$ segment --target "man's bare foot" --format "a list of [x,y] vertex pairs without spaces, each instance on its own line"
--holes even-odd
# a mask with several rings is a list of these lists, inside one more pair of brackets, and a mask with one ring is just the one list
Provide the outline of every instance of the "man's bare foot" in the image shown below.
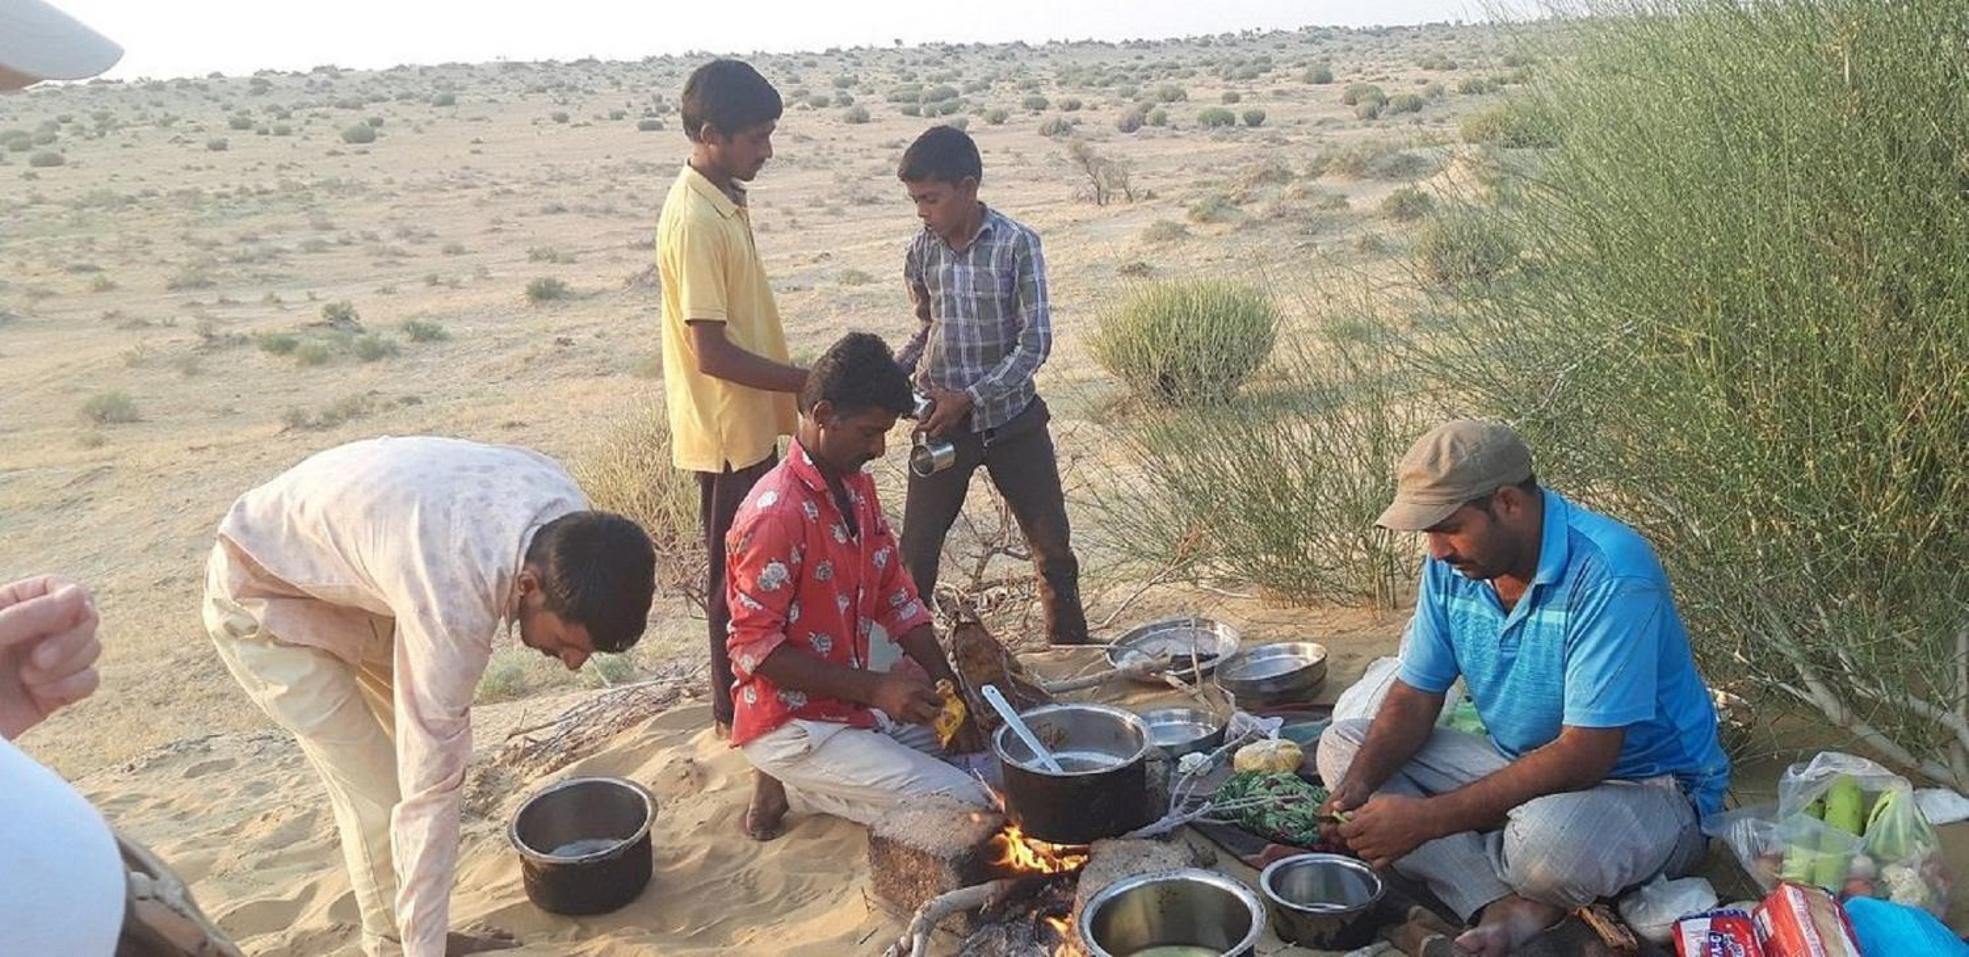
[[1565,912],[1559,908],[1513,894],[1493,902],[1485,908],[1478,926],[1458,936],[1455,942],[1459,952],[1484,957],[1508,957],[1527,941],[1563,918]]
[[732,726],[729,721],[718,720],[714,720],[714,734],[718,740],[729,740],[731,736]]
[[744,820],[744,832],[755,841],[763,842],[772,840],[780,835],[783,818],[788,810],[788,803],[783,783],[770,776],[755,770],[755,790]]
[[494,931],[489,934],[479,935],[450,932],[447,937],[445,951],[446,957],[459,957],[493,951],[513,949],[521,945],[510,932]]

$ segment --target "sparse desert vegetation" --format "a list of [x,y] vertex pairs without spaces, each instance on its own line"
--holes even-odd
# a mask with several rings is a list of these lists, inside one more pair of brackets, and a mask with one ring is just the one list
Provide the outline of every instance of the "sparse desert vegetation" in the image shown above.
[[[897,345],[916,330],[901,278],[903,245],[923,227],[895,175],[895,156],[931,122],[966,127],[984,155],[983,198],[1042,236],[1058,338],[1040,384],[1053,413],[1090,612],[1129,619],[1207,607],[1263,641],[1322,628],[1343,670],[1394,647],[1415,565],[1414,541],[1372,529],[1395,460],[1421,428],[1454,413],[1507,418],[1528,433],[1551,485],[1644,528],[1667,562],[1705,667],[1782,722],[1807,720],[1929,778],[1963,787],[1969,737],[1951,724],[1969,691],[1935,662],[1956,661],[1969,556],[1965,449],[1969,216],[1962,197],[1969,92],[1959,9],[1941,0],[1772,4],[1663,0],[1657,19],[1270,31],[1159,41],[896,45],[757,56],[788,105],[747,213],[796,357],[811,358],[846,329],[870,329]],[[669,465],[652,230],[687,150],[675,100],[693,59],[644,59],[430,64],[68,84],[0,100],[0,363],[10,456],[0,498],[11,540],[43,542],[32,564],[93,574],[117,653],[104,659],[104,693],[53,720],[38,744],[70,776],[129,766],[158,746],[259,728],[205,642],[195,609],[212,528],[235,494],[310,453],[364,435],[438,433],[536,447],[570,465],[595,503],[642,520],[662,550],[661,594],[640,661],[690,664],[703,658],[695,484]],[[993,551],[989,496],[975,495],[951,542],[977,595],[1013,595],[985,612],[1002,636],[1028,635],[1027,564]],[[480,701],[510,701],[638,674],[636,659],[608,659],[579,680],[505,647],[486,671]],[[313,902],[270,953],[326,952],[355,942]],[[224,859],[208,875],[223,920],[268,876]],[[901,509],[901,440],[873,470],[892,512]]]

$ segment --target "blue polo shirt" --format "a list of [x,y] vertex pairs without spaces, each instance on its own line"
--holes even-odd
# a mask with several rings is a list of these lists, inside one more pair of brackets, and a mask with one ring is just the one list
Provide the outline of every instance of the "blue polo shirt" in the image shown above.
[[1703,815],[1720,811],[1729,776],[1728,761],[1719,744],[1713,702],[1695,667],[1687,635],[1674,606],[1666,576],[1648,544],[1628,526],[1575,505],[1547,489],[1543,493],[1544,523],[1536,572],[1530,587],[1507,615],[1490,582],[1468,580],[1444,562],[1426,558],[1414,619],[1398,673],[1403,682],[1424,692],[1443,693],[1461,675],[1495,747],[1512,760],[1555,740],[1563,726],[1625,729],[1625,737],[1610,778],[1632,780],[1672,774]]

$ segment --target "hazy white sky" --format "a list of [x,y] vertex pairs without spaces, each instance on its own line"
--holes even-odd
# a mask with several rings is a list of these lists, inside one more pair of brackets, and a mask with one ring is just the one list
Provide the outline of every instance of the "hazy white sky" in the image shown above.
[[125,58],[107,75],[120,78],[189,76],[217,70],[236,75],[262,68],[304,69],[325,63],[373,69],[404,63],[474,62],[496,59],[634,59],[655,54],[812,50],[843,46],[930,42],[1156,38],[1263,28],[1292,28],[1310,24],[1364,26],[1482,18],[1482,0],[913,0],[678,2],[671,0],[75,0],[51,1],[124,46]]

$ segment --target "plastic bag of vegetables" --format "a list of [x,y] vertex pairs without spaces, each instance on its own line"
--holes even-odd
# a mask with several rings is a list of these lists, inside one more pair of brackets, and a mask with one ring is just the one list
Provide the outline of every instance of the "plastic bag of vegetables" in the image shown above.
[[1781,880],[1822,887],[1845,898],[1871,897],[1919,907],[1939,915],[1946,912],[1952,877],[1944,865],[1939,837],[1914,802],[1910,782],[1870,761],[1839,752],[1824,752],[1808,763],[1792,765],[1779,780],[1779,803],[1730,811],[1705,821],[1704,832],[1724,840],[1761,889],[1768,890]]

